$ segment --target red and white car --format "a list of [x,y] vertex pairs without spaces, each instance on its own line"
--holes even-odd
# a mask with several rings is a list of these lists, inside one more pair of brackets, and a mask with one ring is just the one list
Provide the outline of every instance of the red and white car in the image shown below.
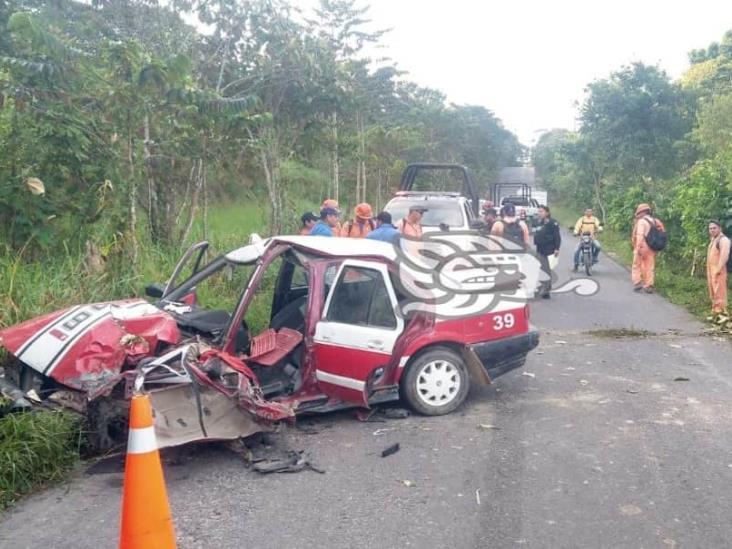
[[199,243],[187,251],[165,288],[148,287],[148,294],[159,299],[153,303],[138,299],[77,306],[34,319],[0,331],[0,342],[14,358],[6,367],[6,378],[25,394],[63,404],[97,416],[93,423],[100,431],[99,446],[104,446],[120,434],[108,412],[135,390],[145,389],[152,395],[160,446],[173,445],[193,440],[235,438],[261,429],[261,423],[287,419],[302,413],[324,412],[345,407],[366,407],[400,398],[420,414],[437,415],[453,412],[465,399],[471,383],[484,383],[523,364],[528,352],[538,344],[538,333],[529,326],[529,307],[523,302],[505,304],[471,316],[443,319],[437,310],[424,309],[408,316],[400,312],[404,298],[395,246],[378,241],[294,236],[259,240],[219,257],[201,267],[207,243]]

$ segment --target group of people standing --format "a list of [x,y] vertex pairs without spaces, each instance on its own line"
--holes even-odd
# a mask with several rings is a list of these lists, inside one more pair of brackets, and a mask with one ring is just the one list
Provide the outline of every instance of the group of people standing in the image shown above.
[[428,209],[417,205],[411,206],[406,217],[394,224],[390,213],[385,211],[379,212],[374,218],[372,207],[367,203],[358,204],[354,209],[354,217],[345,223],[341,223],[340,219],[341,213],[336,200],[328,199],[323,202],[319,218],[311,212],[307,212],[301,216],[302,225],[300,235],[354,238],[363,238],[393,243],[399,235],[415,237],[421,237],[423,233],[421,223],[422,216]]
[[[342,224],[340,218],[341,213],[335,200],[329,199],[323,202],[319,217],[309,211],[301,216],[301,235],[354,238],[364,238],[394,243],[400,235],[419,238],[423,234],[421,219],[427,208],[417,205],[410,207],[407,216],[394,224],[390,213],[383,211],[374,216],[371,206],[367,203],[358,204],[354,209],[354,218]],[[637,206],[631,235],[633,254],[631,276],[634,292],[653,293],[655,280],[655,261],[658,251],[653,244],[653,237],[659,231],[665,235],[665,229],[661,221],[654,217],[649,203],[642,203]],[[724,233],[718,220],[709,221],[708,230],[710,240],[707,251],[707,285],[714,314],[726,312],[728,304],[727,288],[732,242]],[[514,242],[525,249],[529,249],[531,232],[525,220],[525,216],[517,215],[516,207],[513,203],[504,204],[499,213],[488,200],[483,207],[483,231],[489,234],[502,237]],[[544,300],[550,298],[551,284],[550,257],[558,257],[561,244],[561,237],[558,223],[551,217],[550,208],[544,205],[539,207],[533,238],[537,256],[544,271],[550,275],[548,281],[543,283],[539,293]],[[575,235],[590,233],[592,238],[593,262],[597,262],[601,248],[596,236],[602,229],[600,222],[594,215],[592,209],[588,208],[574,226]],[[574,271],[578,266],[579,246],[574,255]]]
[[[507,203],[500,209],[500,214],[488,200],[483,207],[483,213],[484,231],[492,235],[502,237],[515,243],[527,250],[530,246],[530,238],[531,232],[525,219],[525,215],[517,214],[516,207],[513,203]],[[539,289],[539,295],[544,299],[550,299],[551,283],[551,276],[550,257],[558,257],[561,244],[561,237],[558,223],[551,216],[550,207],[543,205],[538,208],[538,220],[535,228],[533,241],[536,248],[536,254],[548,278]]]

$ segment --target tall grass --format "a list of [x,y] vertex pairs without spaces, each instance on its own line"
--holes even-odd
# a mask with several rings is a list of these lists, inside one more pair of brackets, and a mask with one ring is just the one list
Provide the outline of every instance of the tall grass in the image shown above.
[[10,414],[0,418],[0,511],[14,502],[20,495],[27,493],[46,483],[63,479],[68,469],[78,460],[80,439],[80,419],[68,412],[51,412],[46,411]]

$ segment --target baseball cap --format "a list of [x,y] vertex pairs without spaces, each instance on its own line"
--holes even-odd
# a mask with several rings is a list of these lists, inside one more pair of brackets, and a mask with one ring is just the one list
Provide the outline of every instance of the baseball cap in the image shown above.
[[515,216],[516,214],[516,209],[514,204],[509,202],[504,205],[501,210],[502,215],[509,216]]

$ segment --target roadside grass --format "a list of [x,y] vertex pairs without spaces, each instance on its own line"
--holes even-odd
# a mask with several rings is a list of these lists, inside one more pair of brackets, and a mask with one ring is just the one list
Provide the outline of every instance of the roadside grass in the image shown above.
[[[200,219],[192,229],[188,242],[165,250],[141,240],[137,270],[129,263],[127,250],[119,250],[111,255],[102,273],[94,273],[87,266],[83,245],[65,242],[62,248],[33,258],[9,254],[0,246],[0,329],[16,324],[25,320],[73,305],[143,296],[145,284],[166,281],[186,247],[205,236]],[[22,413],[6,413],[7,403],[0,402],[0,510],[15,502],[20,495],[64,478],[67,471],[80,459],[79,452],[82,440],[82,423],[79,417],[67,412],[41,411]],[[252,197],[246,202],[232,202],[218,205],[210,210],[206,238],[211,245],[208,259],[247,244],[250,233],[268,234],[268,208],[262,201]],[[247,319],[254,333],[268,324],[272,293],[266,288],[274,285],[274,277],[267,276],[261,299],[258,295]],[[316,210],[317,204],[293,200],[290,205],[292,213],[286,217],[286,233],[296,233],[302,211]],[[237,299],[243,287],[232,288],[243,279],[237,278],[218,288],[230,288]],[[0,370],[5,357],[4,351],[0,350]],[[223,302],[224,297],[213,295]]]
[[[684,307],[701,320],[706,320],[709,314],[710,306],[707,291],[706,280],[703,269],[697,271],[693,277],[691,273],[691,267],[684,261],[665,251],[657,255],[656,272],[656,288],[659,293],[673,303]],[[632,248],[630,242],[630,235],[606,228],[601,234],[600,239],[604,252],[630,270],[632,262]],[[580,210],[574,210],[564,205],[553,205],[551,208],[552,214],[562,227],[567,228],[572,227],[582,213]]]
[[80,431],[80,418],[68,412],[41,411],[9,414],[0,418],[0,510],[4,509],[15,502],[19,496],[30,492],[46,484],[62,480],[68,471],[79,459]]

